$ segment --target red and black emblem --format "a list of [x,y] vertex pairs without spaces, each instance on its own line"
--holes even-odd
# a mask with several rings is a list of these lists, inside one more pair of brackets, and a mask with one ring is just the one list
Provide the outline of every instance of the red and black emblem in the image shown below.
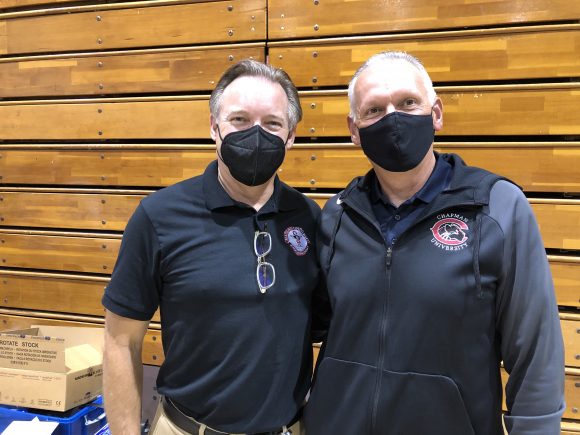
[[436,246],[445,250],[459,250],[466,246],[468,238],[467,231],[468,233],[469,228],[466,222],[466,219],[459,215],[452,217],[445,215],[438,215],[438,220],[431,229],[433,236],[432,243]]

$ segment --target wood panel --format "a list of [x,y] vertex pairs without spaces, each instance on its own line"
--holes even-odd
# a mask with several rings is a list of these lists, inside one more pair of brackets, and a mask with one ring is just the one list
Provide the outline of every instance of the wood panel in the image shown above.
[[127,2],[127,9],[104,10],[54,15],[44,15],[0,20],[0,34],[4,35],[4,43],[0,45],[0,55],[26,53],[41,53],[138,47],[173,46],[177,45],[264,40],[266,36],[266,6],[264,0],[230,0],[230,1],[178,4],[163,6],[133,7]]
[[563,306],[576,307],[580,307],[580,257],[570,257],[549,255],[549,259],[555,287],[558,305]]
[[112,238],[98,237],[98,233],[91,237],[83,237],[71,235],[64,236],[18,233],[0,232],[0,263],[2,267],[35,269],[71,272],[78,272],[110,274],[113,270],[120,246],[121,238]]
[[216,158],[215,146],[202,145],[198,146],[147,145],[135,146],[101,146],[94,144],[83,147],[63,147],[59,149],[44,149],[39,147],[15,148],[0,145],[0,181],[7,184],[34,185],[76,185],[109,186],[166,186],[203,173],[208,163]]
[[547,200],[531,199],[530,202],[537,219],[544,242],[545,246],[549,248],[569,250],[570,249],[580,249],[580,200]]
[[[511,142],[459,143],[443,142],[435,144],[438,151],[458,153],[469,165],[481,167],[502,175],[514,181],[527,191],[536,192],[580,192],[580,148],[580,142],[543,142],[539,143]],[[287,155],[279,173],[286,182],[296,187],[333,188],[343,188],[355,177],[366,173],[371,167],[366,157],[360,148],[351,144],[336,144],[304,145],[296,144]],[[4,171],[0,160],[0,174]]]
[[45,311],[55,311],[67,313],[76,313],[84,315],[104,316],[104,309],[101,303],[104,288],[109,278],[68,274],[52,274],[1,270],[0,275],[0,299],[4,308],[31,309]]
[[[103,327],[103,320],[94,319],[96,323],[80,320],[73,320],[75,317],[82,318],[81,316],[69,316],[66,320],[62,318],[57,318],[35,317],[28,315],[16,315],[8,314],[10,310],[3,310],[0,314],[0,324],[2,330],[8,330],[29,328],[33,325],[73,326],[80,327]],[[142,360],[143,364],[160,365],[164,360],[161,338],[161,331],[157,329],[148,328],[143,344]]]
[[66,2],[70,2],[72,0],[0,0],[0,9],[19,7],[31,6],[49,4],[62,3]]
[[561,142],[521,143],[497,142],[495,143],[436,143],[436,149],[441,152],[451,152],[459,154],[467,164],[484,168],[493,172],[507,177],[529,192],[580,192],[580,142]]
[[382,51],[395,50],[408,52],[421,60],[434,82],[472,81],[566,77],[576,77],[580,75],[580,24],[556,26],[540,26],[533,28],[511,28],[487,30],[442,32],[421,34],[383,35],[379,37],[355,38],[353,42],[331,39],[316,41],[291,41],[270,44],[269,55],[270,63],[286,70],[298,87],[347,85],[355,71],[371,56]]
[[280,39],[334,35],[354,35],[428,29],[439,29],[507,24],[570,20],[577,20],[580,15],[580,5],[577,1],[561,0],[539,0],[534,2],[482,0],[475,2],[468,0],[435,0],[428,2],[421,0],[402,0],[395,2],[386,2],[382,0],[326,0],[322,1],[302,0],[268,0],[268,39]]
[[[209,162],[215,158],[215,147],[210,145],[106,145],[100,144],[78,145],[0,145],[0,180],[6,184],[33,185],[151,186],[165,186],[202,173]],[[468,164],[481,167],[509,178],[530,192],[580,192],[580,172],[576,168],[580,167],[580,142],[464,142],[458,143],[442,142],[436,144],[437,151],[458,153]],[[370,168],[370,164],[360,148],[351,144],[296,144],[287,155],[279,173],[284,181],[296,187],[332,188],[343,189],[354,177],[365,174]]]
[[265,54],[264,43],[238,46],[193,47],[176,49],[151,50],[116,52],[72,57],[54,56],[0,59],[0,98],[43,96],[96,95],[113,94],[197,91],[211,91],[225,70],[235,62],[249,57],[264,62]]
[[[75,100],[28,102],[24,104],[13,102],[0,102],[0,137],[6,140],[152,139],[209,138],[209,111],[207,97],[189,96],[185,97],[163,97],[133,100],[105,99],[95,101]],[[439,88],[439,92],[444,104],[444,135],[575,135],[580,121],[580,113],[576,109],[580,104],[580,84],[551,84],[546,85],[445,88]],[[304,121],[298,125],[297,136],[316,137],[349,136],[345,118],[349,110],[345,92],[307,92],[302,93],[302,103],[305,108]]]
[[142,139],[165,138],[169,139],[188,138],[210,138],[208,97],[182,97],[138,100],[106,99],[97,101],[85,100],[61,102],[40,102],[36,104],[0,104],[0,136],[4,139],[36,140],[115,139]]
[[563,421],[562,424],[562,428],[561,435],[576,435],[580,434],[580,424],[576,422],[570,421]]
[[20,8],[33,6],[44,5],[51,5],[55,6],[64,3],[70,3],[76,0],[0,0],[0,9],[15,8]]
[[566,351],[565,356],[565,365],[569,367],[580,367],[580,321],[571,319],[562,319],[561,322],[562,332]]
[[[109,281],[109,277],[101,277],[88,275],[44,273],[12,270],[0,270],[0,298],[3,307],[26,310],[35,310],[66,313],[74,313],[92,316],[104,316],[104,308],[101,303],[104,288]],[[160,316],[158,309],[152,318],[152,322],[160,322]]]
[[[580,122],[580,113],[576,109],[580,104],[580,84],[547,84],[545,85],[531,85],[464,87],[438,87],[437,91],[443,102],[444,110],[444,128],[438,134],[447,135],[577,135]],[[342,91],[303,91],[301,100],[304,110],[303,122],[298,125],[297,136],[318,137],[350,136],[347,126],[346,119],[349,109],[346,93]]]
[[5,226],[22,227],[65,228],[78,229],[123,231],[127,221],[141,200],[146,195],[132,194],[66,193],[62,192],[56,193],[16,192],[0,191],[0,224]]

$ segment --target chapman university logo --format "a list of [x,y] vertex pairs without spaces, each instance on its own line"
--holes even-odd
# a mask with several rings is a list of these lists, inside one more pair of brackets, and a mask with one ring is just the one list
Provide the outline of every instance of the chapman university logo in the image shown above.
[[436,217],[437,221],[431,228],[432,236],[431,243],[442,250],[449,251],[460,251],[466,247],[468,239],[467,232],[469,228],[467,224],[468,220],[461,215],[453,213],[444,213],[446,214],[441,214]]

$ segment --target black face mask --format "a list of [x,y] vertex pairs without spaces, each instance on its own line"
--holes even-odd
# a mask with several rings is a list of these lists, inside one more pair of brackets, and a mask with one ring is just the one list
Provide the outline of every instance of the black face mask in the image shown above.
[[415,168],[424,158],[434,140],[433,120],[431,115],[413,115],[401,112],[393,112],[386,115],[375,123],[367,127],[359,129],[360,140],[362,149],[369,159],[384,169],[393,172],[404,172]]
[[263,184],[269,180],[281,165],[285,156],[285,142],[279,137],[268,132],[258,125],[245,130],[232,132],[222,138],[218,128],[218,132],[222,141],[220,158],[225,164],[234,178],[241,183],[248,186],[255,186]]

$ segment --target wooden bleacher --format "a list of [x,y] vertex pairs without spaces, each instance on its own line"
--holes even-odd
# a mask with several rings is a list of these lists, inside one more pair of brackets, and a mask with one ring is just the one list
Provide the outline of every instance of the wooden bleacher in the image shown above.
[[[278,172],[282,179],[322,204],[355,177],[371,168],[362,151],[351,143],[345,120],[349,110],[345,87],[356,69],[369,56],[381,50],[406,50],[422,59],[444,103],[444,128],[436,137],[436,150],[459,153],[466,162],[502,174],[522,186],[538,219],[553,274],[566,344],[566,396],[568,407],[562,426],[562,434],[580,434],[580,373],[578,331],[580,297],[580,111],[580,2],[565,0],[537,0],[523,9],[517,2],[481,0],[477,5],[467,0],[404,0],[394,6],[381,0],[213,0],[155,0],[107,2],[96,0],[0,0],[0,301],[0,329],[13,329],[39,324],[102,326],[104,321],[100,299],[111,274],[125,224],[140,200],[155,190],[201,173],[216,151],[209,139],[209,94],[223,71],[238,60],[251,57],[285,69],[299,87],[305,118],[298,128],[296,143]],[[158,312],[149,326],[143,353],[143,363],[157,365],[164,361]]]

